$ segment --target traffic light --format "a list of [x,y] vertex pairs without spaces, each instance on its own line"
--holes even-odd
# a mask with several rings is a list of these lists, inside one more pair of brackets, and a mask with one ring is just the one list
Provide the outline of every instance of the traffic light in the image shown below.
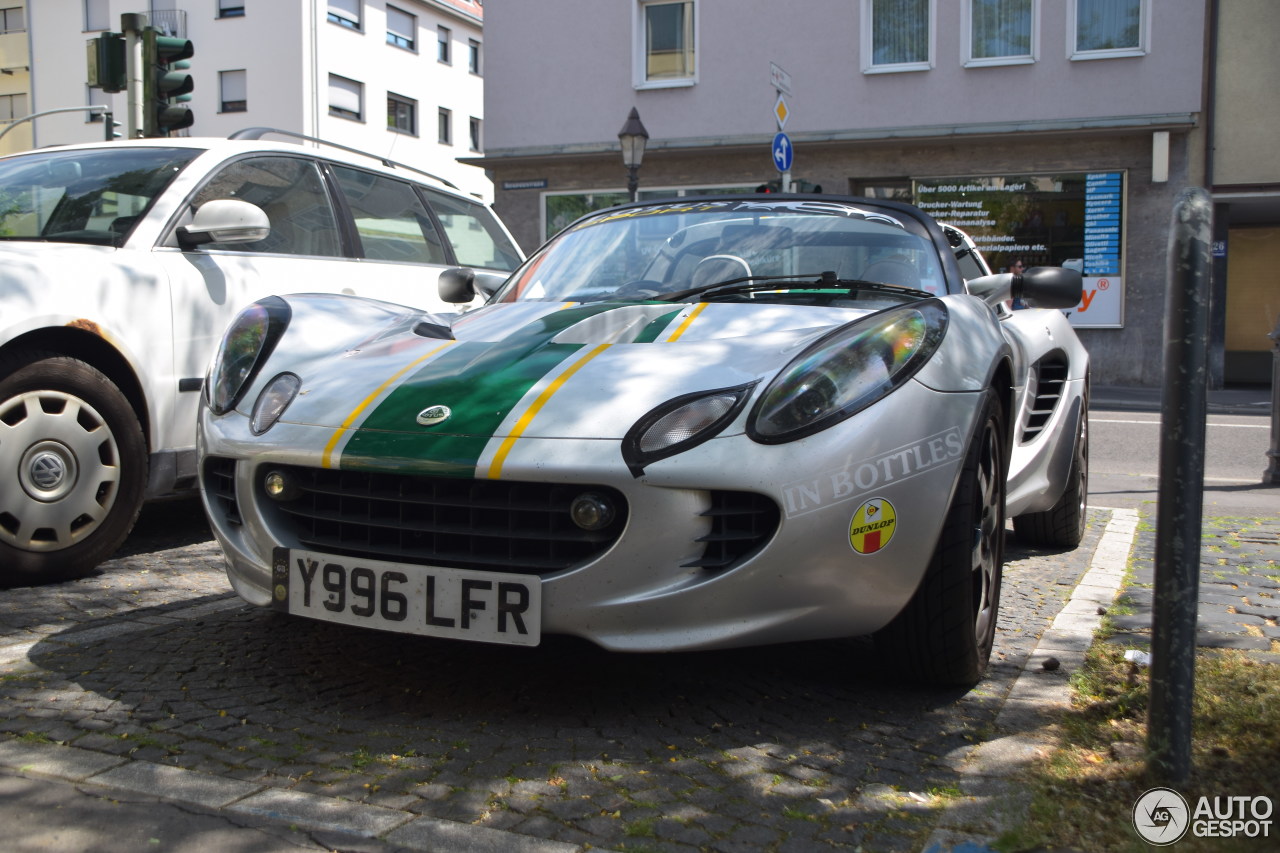
[[812,194],[822,194],[822,186],[806,180],[796,180],[792,182],[792,191],[797,193]]
[[776,193],[781,192],[781,180],[774,180],[760,185],[755,188],[755,193]]
[[144,70],[143,79],[144,137],[167,137],[170,132],[190,127],[195,118],[186,105],[194,88],[193,78],[188,72],[190,65],[187,61],[194,53],[193,43],[187,39],[160,35],[154,28],[148,27],[143,32]]
[[89,87],[101,89],[105,93],[117,93],[126,90],[126,43],[123,35],[119,33],[107,32],[87,41],[87,82]]

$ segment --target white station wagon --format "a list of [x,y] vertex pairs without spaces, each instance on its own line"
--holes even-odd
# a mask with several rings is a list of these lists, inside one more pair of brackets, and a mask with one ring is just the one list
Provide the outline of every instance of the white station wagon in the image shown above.
[[205,371],[223,330],[243,307],[268,294],[304,291],[352,294],[433,310],[458,311],[438,298],[439,272],[458,266],[504,275],[523,260],[513,239],[487,206],[423,172],[349,149],[263,141],[259,129],[226,140],[194,138],[121,141],[44,149],[0,158],[0,583],[38,582],[85,573],[107,558],[126,538],[144,501],[190,490],[196,486],[195,423]]

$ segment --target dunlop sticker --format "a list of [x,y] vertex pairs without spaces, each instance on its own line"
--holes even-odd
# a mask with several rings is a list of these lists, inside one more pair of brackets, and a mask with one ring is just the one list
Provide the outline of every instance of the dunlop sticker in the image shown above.
[[887,546],[895,533],[897,521],[895,508],[890,501],[880,498],[874,498],[863,503],[854,514],[849,531],[851,547],[858,553],[866,555],[875,553]]

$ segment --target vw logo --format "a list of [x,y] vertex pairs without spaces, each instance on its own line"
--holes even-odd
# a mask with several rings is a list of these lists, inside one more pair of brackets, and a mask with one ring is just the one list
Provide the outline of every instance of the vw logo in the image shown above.
[[66,469],[64,463],[57,455],[50,453],[41,453],[31,461],[29,469],[31,481],[36,487],[42,490],[49,491],[56,489],[62,482],[66,474]]
[[416,418],[418,424],[424,426],[432,426],[446,421],[451,415],[451,411],[449,407],[442,405],[433,405],[419,412]]

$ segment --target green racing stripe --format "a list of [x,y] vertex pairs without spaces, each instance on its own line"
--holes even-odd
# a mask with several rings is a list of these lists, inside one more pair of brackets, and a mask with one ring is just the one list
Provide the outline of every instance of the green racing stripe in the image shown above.
[[[584,346],[580,344],[553,344],[550,340],[561,331],[589,317],[620,307],[615,303],[594,303],[552,312],[497,342],[459,342],[399,384],[363,421],[342,449],[340,465],[343,469],[386,470],[389,465],[403,471],[470,478],[476,476],[477,461],[505,418],[536,384]],[[415,422],[419,412],[436,404],[450,407],[450,419],[433,427],[422,427]]]

